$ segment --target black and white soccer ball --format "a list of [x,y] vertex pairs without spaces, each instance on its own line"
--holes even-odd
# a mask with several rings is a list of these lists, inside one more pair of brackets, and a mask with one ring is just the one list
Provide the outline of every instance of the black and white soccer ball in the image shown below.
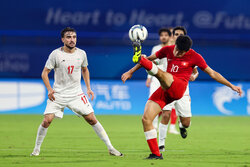
[[147,36],[148,36],[148,32],[146,28],[144,26],[140,25],[135,25],[131,27],[129,31],[129,37],[132,42],[135,42],[133,41],[139,40],[140,42],[144,42],[142,41],[146,40]]

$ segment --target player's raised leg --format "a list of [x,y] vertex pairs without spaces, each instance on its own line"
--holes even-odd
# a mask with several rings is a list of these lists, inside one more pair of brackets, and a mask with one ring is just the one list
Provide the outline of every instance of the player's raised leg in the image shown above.
[[47,133],[48,128],[50,125],[55,116],[54,114],[46,114],[45,116],[44,114],[44,119],[42,123],[39,127],[37,133],[37,135],[34,149],[32,153],[29,155],[34,156],[38,156],[40,153],[40,149],[44,139]]
[[109,154],[115,156],[123,156],[123,154],[114,148],[105,130],[101,124],[96,118],[93,112],[87,115],[83,116],[86,121],[91,125],[95,132],[99,137],[106,145],[109,151]]
[[149,159],[163,159],[163,158],[159,150],[157,140],[157,132],[153,125],[153,121],[156,116],[161,112],[161,107],[156,103],[154,101],[148,100],[145,107],[144,114],[142,118],[142,120],[144,131],[145,136],[149,147],[152,153],[146,158]]
[[141,46],[139,42],[137,40],[137,42],[133,44],[134,50],[133,62],[135,63],[139,63],[142,66],[147,70],[149,74],[154,76],[158,79],[160,83],[162,88],[165,89],[169,88],[173,82],[174,80],[172,74],[163,71],[157,67],[154,63],[143,56],[141,56]]
[[170,87],[172,84],[174,80],[172,74],[171,74],[167,72],[165,72],[160,69],[153,63],[149,60],[144,57],[141,57],[140,64],[141,65],[147,70],[148,70],[148,74],[149,72],[150,74],[155,76],[159,81],[161,86],[164,90],[170,88]]

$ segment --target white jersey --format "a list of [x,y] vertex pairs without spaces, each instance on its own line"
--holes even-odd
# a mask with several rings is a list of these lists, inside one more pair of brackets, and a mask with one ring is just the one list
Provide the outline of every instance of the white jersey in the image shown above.
[[[157,64],[158,68],[159,68],[164,71],[166,71],[167,67],[167,58],[162,58],[164,59],[156,59],[153,61],[157,62],[158,66]],[[160,44],[158,45],[157,45],[152,48],[151,55],[154,54],[162,48],[162,45]]]
[[56,49],[50,54],[45,66],[47,68],[51,70],[54,69],[54,82],[53,89],[55,92],[55,96],[56,94],[62,97],[73,97],[78,95],[82,93],[81,84],[81,69],[82,67],[86,67],[88,65],[87,56],[85,51],[78,48],[77,47],[74,53],[68,53],[64,52],[62,47],[61,47],[57,49]]
[[[150,90],[149,95],[150,97],[160,86],[160,84],[157,78],[151,75],[147,75],[149,76],[146,78],[151,78]],[[162,58],[164,59],[155,59],[154,61],[158,64],[157,67],[164,71],[166,71],[167,67],[167,58]],[[158,45],[157,45],[152,48],[151,55],[154,54],[162,48],[162,45],[160,44]]]

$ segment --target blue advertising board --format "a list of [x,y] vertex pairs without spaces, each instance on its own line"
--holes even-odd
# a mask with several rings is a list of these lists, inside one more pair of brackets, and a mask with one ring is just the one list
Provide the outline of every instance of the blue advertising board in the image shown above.
[[[66,26],[70,26],[76,28],[78,35],[78,42],[77,46],[87,52],[91,77],[95,79],[119,79],[122,73],[129,69],[133,64],[131,61],[132,48],[129,44],[129,40],[127,34],[130,27],[135,24],[141,24],[145,25],[149,32],[149,37],[143,44],[143,53],[149,55],[152,48],[158,38],[157,31],[161,26],[172,27],[182,25],[186,27],[190,36],[194,41],[193,47],[197,52],[201,54],[212,68],[220,72],[230,80],[250,80],[249,70],[250,52],[249,46],[250,40],[250,13],[249,11],[250,1],[246,0],[220,0],[201,1],[193,0],[187,1],[181,0],[177,2],[161,0],[157,1],[150,0],[126,1],[120,1],[106,0],[105,3],[101,0],[84,1],[80,0],[68,1],[48,0],[40,1],[22,0],[24,1],[15,0],[11,1],[3,1],[0,7],[0,78],[40,78],[41,72],[48,56],[52,50],[61,46],[60,37],[60,30]],[[137,79],[145,79],[146,74],[144,70],[140,70],[133,77]],[[202,73],[198,79],[205,80],[210,80],[209,76]],[[226,43],[224,42],[232,39],[233,43]],[[116,41],[111,41],[114,37]]]
[[[13,47],[0,46],[0,78],[8,78],[12,77],[17,78],[40,78],[43,69],[48,56],[54,49],[60,47],[58,46],[45,46],[41,47],[33,46],[11,46]],[[128,70],[135,64],[132,61],[132,56],[133,51],[131,46],[79,46],[80,48],[85,50],[87,54],[89,65],[88,67],[90,71],[91,78],[96,79],[120,79],[121,75]],[[250,58],[250,48],[244,48],[232,46],[205,46],[197,44],[194,44],[194,49],[203,56],[211,68],[219,72],[229,80],[243,80],[250,81],[250,70],[249,66]],[[144,69],[140,69],[132,76],[136,79],[146,79],[146,73]],[[212,80],[209,76],[201,71],[198,80]],[[143,46],[143,53],[150,55],[152,46]]]
[[[96,114],[123,115],[139,115],[143,114],[144,107],[148,97],[148,89],[145,85],[145,81],[129,81],[124,84],[120,81],[93,80],[91,83],[91,87],[95,94],[95,99],[91,102]],[[230,89],[218,83],[212,82],[197,82],[190,83],[190,93],[192,101],[191,106],[193,115],[250,115],[250,82],[243,82],[233,83],[243,88],[243,95],[240,97]],[[0,79],[0,114],[43,114],[46,106],[47,96],[47,92],[41,80],[33,79],[35,80],[21,80],[17,79],[5,80]],[[74,114],[69,109],[65,109],[65,114]],[[86,89],[84,85],[82,85],[84,93]]]
[[101,0],[95,0],[87,1],[75,0],[74,2],[68,1],[51,1],[47,0],[34,2],[30,0],[21,1],[15,0],[13,1],[4,1],[0,8],[0,19],[3,24],[0,25],[1,34],[22,34],[20,33],[32,34],[55,35],[55,31],[69,25],[74,27],[79,31],[92,33],[84,35],[100,36],[99,32],[110,33],[109,37],[115,37],[117,33],[125,33],[133,24],[142,24],[146,26],[150,32],[156,32],[158,28],[163,26],[172,27],[180,25],[186,26],[191,34],[198,37],[215,38],[233,38],[237,39],[241,37],[249,39],[250,35],[247,33],[250,29],[250,17],[249,8],[250,2],[247,0],[226,0],[216,1],[218,0],[202,1],[193,0],[187,1],[181,0],[177,2],[175,1],[167,1],[161,0],[157,1],[149,0],[140,0],[135,2],[131,1],[120,1],[106,0],[105,3]]

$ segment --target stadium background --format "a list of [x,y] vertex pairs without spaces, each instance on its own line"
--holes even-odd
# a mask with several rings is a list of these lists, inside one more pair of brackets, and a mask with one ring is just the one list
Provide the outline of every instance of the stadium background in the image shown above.
[[[134,2],[130,1],[116,1],[108,0],[104,2],[100,0],[84,1],[40,1],[36,3],[27,0],[23,1],[13,1],[4,1],[0,8],[0,114],[42,114],[46,105],[47,93],[40,77],[44,64],[52,50],[61,46],[60,35],[60,30],[67,26],[74,27],[78,33],[78,47],[84,49],[87,53],[92,87],[96,95],[95,99],[92,103],[97,114],[133,114],[137,115],[142,113],[148,94],[148,89],[145,85],[146,72],[142,69],[135,73],[132,80],[123,85],[120,79],[121,74],[134,65],[131,60],[132,48],[127,33],[130,27],[135,24],[142,24],[149,30],[149,37],[143,44],[143,52],[149,55],[153,46],[159,42],[157,32],[160,27],[173,27],[181,25],[186,26],[189,34],[194,43],[193,48],[203,56],[209,65],[237,85],[241,85],[244,93],[241,98],[229,89],[211,80],[208,75],[200,71],[197,81],[190,83],[190,89],[192,101],[192,114],[197,115],[250,115],[250,70],[249,66],[250,58],[250,17],[249,8],[250,2],[246,0],[223,0],[219,1],[213,0],[201,2],[196,0],[186,1],[178,1],[178,6],[175,1],[156,1],[147,0]],[[73,114],[69,110],[65,110],[66,114]],[[53,79],[53,73],[49,76]]]
[[[193,0],[168,1],[164,0],[138,0],[134,1],[110,0],[74,0],[70,1],[62,0],[45,0],[41,1],[27,0],[10,0],[1,2],[0,12],[0,167],[13,167],[20,166],[31,167],[52,166],[56,167],[81,166],[121,167],[158,166],[191,166],[250,167],[250,130],[250,77],[249,73],[250,51],[250,23],[249,0],[211,0],[207,1]],[[130,27],[135,24],[141,24],[148,28],[149,36],[143,44],[143,52],[149,55],[153,46],[159,42],[157,31],[161,26],[172,27],[180,25],[186,26],[189,34],[194,42],[193,48],[203,55],[209,65],[237,85],[241,85],[244,92],[242,98],[222,85],[210,79],[206,74],[201,71],[197,81],[190,83],[190,90],[192,101],[192,124],[188,131],[188,136],[184,141],[180,135],[168,134],[166,141],[166,147],[167,151],[163,153],[164,161],[145,161],[144,158],[150,153],[142,129],[141,117],[148,94],[148,89],[145,85],[146,72],[142,69],[135,73],[132,80],[123,85],[120,79],[121,74],[134,65],[131,60],[132,54],[132,47],[127,34]],[[93,130],[83,119],[76,116],[67,109],[63,120],[54,120],[43,143],[40,156],[36,157],[30,157],[35,141],[38,126],[43,118],[42,114],[46,106],[47,93],[40,76],[46,60],[51,51],[61,46],[60,31],[67,26],[74,27],[78,33],[78,47],[84,49],[87,53],[91,78],[91,85],[96,97],[92,103],[98,119],[102,124],[107,132],[114,146],[126,156],[122,158],[109,156],[103,142],[96,135]],[[50,76],[53,83],[53,72]]]

